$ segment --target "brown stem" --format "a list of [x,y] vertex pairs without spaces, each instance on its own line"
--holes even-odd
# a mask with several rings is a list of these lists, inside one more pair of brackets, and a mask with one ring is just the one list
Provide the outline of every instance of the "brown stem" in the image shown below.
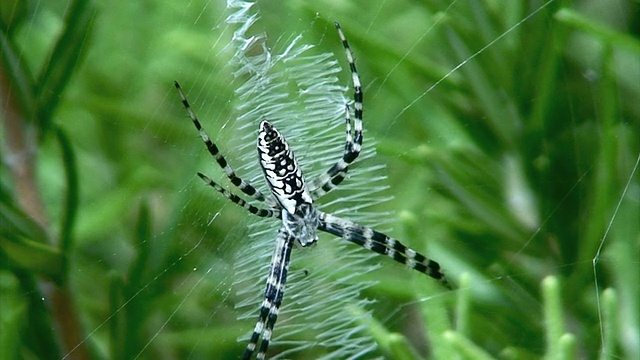
[[[10,80],[5,71],[4,64],[0,64],[0,116],[3,120],[6,138],[5,156],[2,160],[9,170],[15,185],[17,202],[26,214],[32,217],[48,234],[49,241],[53,246],[57,246],[57,238],[50,232],[49,222],[38,186],[36,182],[36,160],[38,145],[38,135],[33,122],[29,122],[25,119],[17,97],[12,91],[13,87]],[[64,349],[75,349],[68,359],[90,359],[87,348],[83,345],[79,322],[74,307],[73,298],[66,284],[62,286],[57,286],[49,281],[40,280],[40,287],[48,301],[49,310],[56,322],[59,332],[58,336],[64,344]]]
[[44,228],[48,230],[48,221],[42,200],[35,181],[35,160],[37,153],[37,136],[36,131],[25,131],[25,126],[27,122],[23,120],[17,99],[13,96],[10,82],[3,69],[0,69],[0,97],[1,105],[0,109],[7,137],[6,156],[3,160],[10,170],[16,188],[17,200],[22,209]]

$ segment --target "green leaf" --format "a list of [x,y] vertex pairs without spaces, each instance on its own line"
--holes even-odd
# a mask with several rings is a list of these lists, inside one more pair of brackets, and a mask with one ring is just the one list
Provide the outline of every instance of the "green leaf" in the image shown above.
[[608,27],[588,18],[569,8],[563,8],[555,13],[554,17],[561,23],[599,38],[604,43],[608,43],[609,45],[622,47],[632,51],[639,55],[640,55],[640,41],[634,37]]
[[559,282],[556,277],[550,276],[543,280],[542,285],[542,289],[544,301],[545,317],[547,344],[547,352],[545,358],[548,360],[558,360],[563,358],[563,347],[561,340],[564,334],[564,319],[561,301],[561,294]]
[[455,353],[462,356],[463,359],[478,360],[491,360],[496,359],[480,347],[476,345],[470,340],[458,333],[454,331],[448,331],[443,334],[443,339],[446,340],[446,345]]
[[64,22],[65,26],[63,32],[57,41],[36,82],[36,97],[38,101],[38,119],[41,129],[45,131],[50,127],[51,120],[62,94],[74,72],[79,69],[79,65],[88,48],[90,42],[93,24],[95,20],[96,11],[91,0],[73,0],[69,5],[67,16]]
[[367,330],[370,335],[376,342],[386,357],[390,359],[409,360],[416,360],[420,358],[408,341],[403,335],[396,333],[390,331],[386,328],[381,323],[359,308],[353,307],[352,311],[359,321]]
[[79,198],[78,179],[76,157],[71,143],[65,133],[61,128],[56,126],[55,130],[62,152],[62,158],[65,172],[66,188],[61,228],[59,239],[60,243],[60,250],[63,256],[63,274],[66,280],[68,262],[68,254],[73,244],[73,236],[72,231],[74,227],[77,213]]
[[0,248],[6,255],[8,259],[24,270],[50,278],[59,283],[63,278],[63,258],[59,250],[48,245],[21,237],[11,236],[2,236],[0,239]]
[[22,292],[16,277],[12,274],[6,271],[0,271],[0,310],[0,349],[0,360],[10,360],[19,358],[20,344],[19,340],[22,333],[26,318],[28,307],[24,297],[20,295]]

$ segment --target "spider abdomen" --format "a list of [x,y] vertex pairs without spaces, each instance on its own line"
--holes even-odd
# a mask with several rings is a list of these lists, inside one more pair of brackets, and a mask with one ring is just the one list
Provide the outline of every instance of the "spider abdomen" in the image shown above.
[[290,214],[295,214],[298,207],[304,204],[312,204],[313,202],[300,167],[296,160],[292,151],[281,133],[266,120],[260,122],[257,144],[257,149],[261,166],[270,189],[272,193],[280,205]]

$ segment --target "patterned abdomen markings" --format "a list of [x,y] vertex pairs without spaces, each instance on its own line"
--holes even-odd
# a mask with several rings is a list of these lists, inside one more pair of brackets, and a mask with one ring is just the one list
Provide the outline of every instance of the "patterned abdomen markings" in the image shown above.
[[261,166],[271,190],[280,205],[290,214],[294,214],[299,206],[305,203],[310,204],[313,202],[308,190],[300,168],[291,150],[283,137],[278,130],[273,127],[268,121],[264,120],[260,123],[257,144],[257,149]]

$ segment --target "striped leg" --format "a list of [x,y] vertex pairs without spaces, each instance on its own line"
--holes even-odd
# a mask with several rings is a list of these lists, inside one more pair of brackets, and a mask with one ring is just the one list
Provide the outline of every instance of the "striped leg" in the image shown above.
[[267,280],[264,299],[262,303],[258,319],[249,342],[242,357],[243,360],[249,360],[257,347],[260,336],[262,335],[262,340],[256,356],[257,359],[264,359],[266,355],[271,337],[274,325],[276,321],[284,293],[291,250],[295,239],[291,234],[287,234],[285,229],[281,228],[278,233],[275,250],[273,256],[269,274]]
[[259,201],[263,202],[267,201],[268,205],[274,205],[275,203],[271,201],[271,198],[266,198],[262,193],[249,183],[238,177],[232,167],[229,166],[224,156],[220,153],[218,148],[209,137],[203,128],[195,112],[191,107],[181,87],[176,80],[174,84],[181,99],[183,105],[192,121],[199,133],[199,134],[206,146],[208,151],[214,158],[218,164],[223,170],[233,185],[239,188],[245,194]]
[[224,188],[215,182],[205,175],[198,172],[198,176],[207,184],[223,195],[228,199],[246,210],[250,213],[260,217],[272,217],[279,218],[281,210],[277,208],[263,209],[265,208],[259,208],[246,202],[245,200],[229,191]]
[[437,280],[450,289],[452,288],[446,277],[442,272],[438,263],[425,257],[425,256],[404,245],[397,240],[377,231],[357,224],[351,221],[339,218],[330,214],[320,213],[320,224],[317,229],[327,232],[345,239],[377,253],[388,256],[398,262],[427,275]]
[[363,96],[361,82],[355,65],[354,58],[345,36],[339,24],[335,23],[336,28],[343,45],[349,64],[354,90],[354,135],[352,138],[351,129],[351,123],[350,110],[348,104],[346,107],[346,131],[347,135],[346,139],[345,150],[342,159],[335,164],[325,173],[311,183],[310,188],[314,199],[318,198],[332,189],[342,182],[346,176],[348,167],[358,156],[361,149],[363,138],[362,132],[363,128],[362,124],[363,108]]

